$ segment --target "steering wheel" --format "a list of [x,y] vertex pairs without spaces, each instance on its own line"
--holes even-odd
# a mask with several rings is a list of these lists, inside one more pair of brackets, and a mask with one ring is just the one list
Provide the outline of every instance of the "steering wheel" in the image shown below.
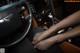
[[[12,46],[18,43],[24,39],[29,31],[31,26],[32,20],[32,16],[31,9],[30,9],[28,1],[24,0],[20,0],[22,1],[18,1],[4,6],[0,7],[0,48],[3,48]],[[24,12],[27,8],[28,13],[25,17],[24,15]]]

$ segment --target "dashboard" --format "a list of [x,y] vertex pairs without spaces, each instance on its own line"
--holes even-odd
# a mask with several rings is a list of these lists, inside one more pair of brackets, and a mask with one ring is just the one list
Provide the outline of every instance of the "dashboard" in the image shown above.
[[[60,1],[60,0],[54,0],[54,2],[53,2],[54,4],[53,5],[54,5],[55,12],[52,12],[52,8],[51,8],[51,5],[50,2],[49,2],[50,0],[29,0],[33,7],[32,11],[34,9],[36,11],[33,13],[33,15],[39,27],[41,27],[44,28],[45,30],[48,29],[52,24],[57,24],[60,21],[65,18],[64,17],[69,16],[67,14],[68,13],[70,15],[71,12],[74,12],[74,10],[77,10],[80,9],[79,7],[80,7],[80,3],[63,3],[64,1],[63,1],[62,0]],[[80,47],[80,39],[78,37],[71,38],[66,40],[68,42],[74,45],[76,45],[77,47]],[[67,31],[68,30],[68,28],[64,30]],[[76,6],[79,6],[79,7]],[[51,17],[53,17],[51,18]],[[66,13],[67,12],[67,13]],[[80,36],[79,36],[80,37]]]
[[[30,4],[30,7],[31,7],[33,14],[33,16],[37,22],[38,26],[42,27],[42,28],[47,29],[54,23],[56,24],[57,22],[59,22],[59,20],[55,18],[53,19],[51,17],[53,15],[53,13],[51,10],[49,3],[47,3],[48,0],[46,1],[46,0],[28,0]],[[2,1],[0,1],[0,7],[18,1],[18,0],[2,0]],[[80,42],[77,40],[77,37],[75,42],[75,38],[72,39],[68,39],[72,41],[71,43],[74,44],[80,47]],[[56,4],[55,5],[56,6],[56,9],[58,9],[58,6],[57,6],[58,4],[55,2]],[[58,13],[60,12],[58,11]],[[67,4],[67,5],[70,6]],[[55,0],[56,1],[56,0]],[[59,3],[60,4],[60,3]],[[61,7],[61,6],[60,6]],[[77,8],[76,8],[77,9]],[[69,10],[69,9],[68,9]],[[72,9],[71,9],[72,10]],[[56,10],[57,11],[57,10]],[[61,11],[61,10],[60,10]],[[63,15],[63,14],[62,14]],[[60,17],[60,16],[59,16]],[[62,16],[61,16],[62,17]],[[54,21],[55,21],[55,22]],[[68,41],[69,42],[69,41]]]

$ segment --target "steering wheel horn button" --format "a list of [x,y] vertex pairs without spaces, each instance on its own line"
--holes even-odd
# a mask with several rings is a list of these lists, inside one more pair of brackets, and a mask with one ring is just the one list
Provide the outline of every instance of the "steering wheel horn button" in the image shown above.
[[0,23],[2,23],[6,21],[7,22],[9,22],[13,15],[14,14],[9,14],[9,15],[0,20]]
[[5,20],[6,22],[10,21],[11,17],[12,19],[13,14],[10,14],[4,18],[4,22]]

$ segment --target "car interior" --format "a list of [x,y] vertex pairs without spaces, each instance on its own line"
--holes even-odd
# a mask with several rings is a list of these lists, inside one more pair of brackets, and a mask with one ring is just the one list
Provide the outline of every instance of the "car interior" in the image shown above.
[[[20,51],[18,52],[17,52],[18,48],[14,50],[12,50],[15,46],[18,47],[16,46],[22,42],[26,41],[27,41],[26,43],[27,43],[27,45],[30,45],[28,46],[26,46],[27,48],[27,52],[25,53],[37,53],[33,50],[35,50],[31,42],[33,34],[31,31],[33,29],[37,27],[44,28],[41,30],[46,30],[50,28],[50,26],[57,24],[59,22],[69,15],[79,10],[80,10],[80,2],[75,0],[75,2],[71,0],[1,0],[0,2],[0,53],[2,53],[2,51],[1,50],[5,50],[5,52],[3,51],[3,53],[18,53],[22,52],[20,50],[24,50],[22,49],[18,50]],[[76,37],[70,38],[60,43],[59,46],[64,53],[80,53],[80,36],[78,36]],[[69,30],[69,29],[73,29],[73,27],[68,27],[70,28],[65,28],[63,32],[65,32]],[[19,45],[20,48],[23,46],[26,51],[26,48],[24,47],[24,43],[23,45]],[[27,42],[29,42],[28,44]],[[28,47],[30,46],[30,48]],[[52,53],[54,53],[53,51]],[[26,39],[27,37],[27,40]]]

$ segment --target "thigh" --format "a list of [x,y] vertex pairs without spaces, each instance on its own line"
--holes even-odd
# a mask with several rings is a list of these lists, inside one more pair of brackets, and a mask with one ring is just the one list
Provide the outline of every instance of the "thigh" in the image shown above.
[[40,27],[36,27],[36,28],[31,29],[29,33],[28,34],[28,38],[32,43],[33,38],[36,33],[44,31],[44,29]]
[[36,51],[33,46],[31,42],[26,38],[26,39],[23,40],[23,41],[16,45],[8,49],[9,50],[8,53],[36,53]]
[[[38,53],[63,53],[63,52],[59,45],[57,44],[58,45],[53,45],[49,48],[47,50],[43,51],[36,49]],[[39,27],[38,27],[36,28],[35,28],[31,30],[31,34],[28,35],[30,36],[29,39],[31,42],[35,34],[39,32],[44,31],[44,29]],[[51,33],[50,35],[52,35]]]
[[63,53],[63,52],[59,45],[52,45],[52,46],[48,48],[48,49],[43,51],[39,50],[38,51],[37,49],[38,53]]

